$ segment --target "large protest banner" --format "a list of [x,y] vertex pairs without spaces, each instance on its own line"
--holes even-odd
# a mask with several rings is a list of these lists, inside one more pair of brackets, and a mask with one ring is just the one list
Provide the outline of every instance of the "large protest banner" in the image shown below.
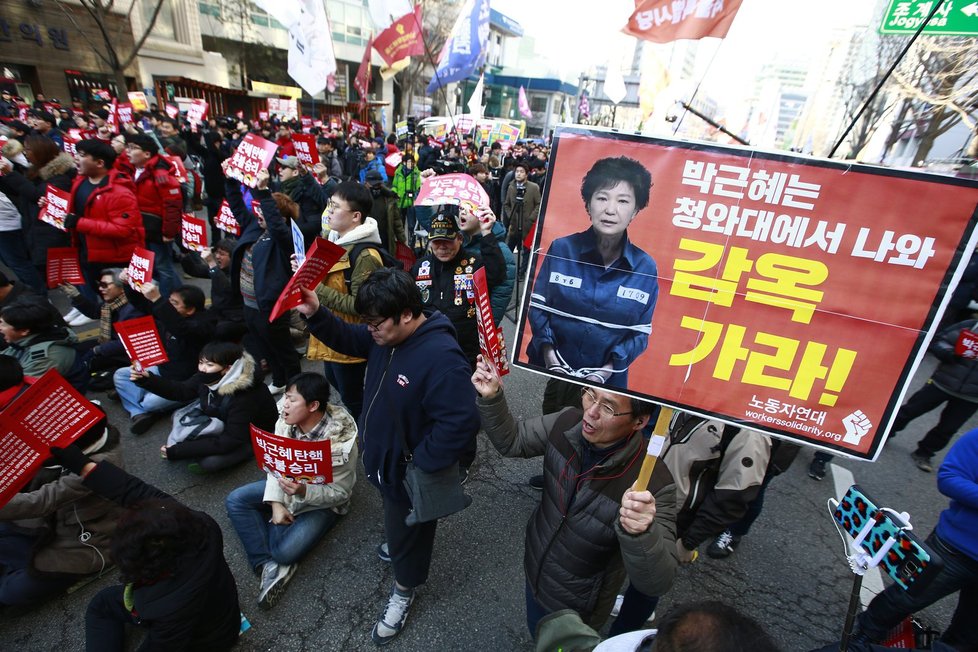
[[978,183],[961,179],[699,143],[666,141],[558,126],[514,355],[516,365],[580,383],[595,385],[859,458],[875,460],[940,314],[974,247]]
[[50,457],[49,450],[51,446],[66,447],[103,418],[104,414],[69,384],[57,371],[52,369],[38,379],[0,413],[0,506],[5,505],[34,475],[39,467]]

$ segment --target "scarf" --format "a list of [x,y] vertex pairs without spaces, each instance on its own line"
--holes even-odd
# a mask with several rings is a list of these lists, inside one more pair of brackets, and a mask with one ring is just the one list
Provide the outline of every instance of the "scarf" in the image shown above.
[[128,304],[128,300],[125,294],[123,294],[111,302],[103,303],[100,310],[100,319],[98,341],[100,344],[108,342],[112,337],[112,314],[123,306]]
[[300,180],[300,176],[294,176],[286,180],[281,181],[281,189],[283,193],[288,195],[294,202],[296,198],[294,194],[298,189]]

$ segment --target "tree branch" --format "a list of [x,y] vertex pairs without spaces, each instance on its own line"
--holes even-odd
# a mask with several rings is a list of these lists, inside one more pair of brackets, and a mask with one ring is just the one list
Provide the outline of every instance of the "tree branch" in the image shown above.
[[164,0],[157,0],[156,6],[148,24],[145,28],[144,32],[139,40],[135,44],[132,51],[125,61],[120,65],[120,69],[125,69],[130,65],[138,54],[148,37],[150,33],[154,28],[162,7]]
[[[61,0],[56,0],[56,4],[76,30],[88,44],[93,52],[110,68],[112,67],[112,62],[106,55],[101,52],[93,41],[81,27],[72,13],[66,8]],[[84,0],[81,0],[82,7],[86,6]]]

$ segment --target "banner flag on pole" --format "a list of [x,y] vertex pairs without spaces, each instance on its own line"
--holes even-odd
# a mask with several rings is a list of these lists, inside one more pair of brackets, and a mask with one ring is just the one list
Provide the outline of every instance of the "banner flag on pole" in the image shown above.
[[328,77],[336,72],[337,68],[330,29],[325,11],[325,4],[320,0],[255,0],[256,4],[289,30],[288,75],[312,96],[322,93],[327,85]]
[[440,54],[437,68],[427,88],[427,93],[432,94],[440,87],[469,77],[485,60],[487,40],[489,33],[490,0],[466,0],[449,38]]
[[579,101],[578,110],[579,116],[584,119],[590,119],[590,111],[589,102],[586,91],[582,91]]
[[520,115],[526,118],[532,118],[532,114],[524,87],[521,85],[519,89],[518,104]]
[[422,22],[421,5],[417,4],[413,11],[402,16],[395,21],[390,26],[376,34],[373,40],[373,46],[384,61],[388,68],[392,68],[400,61],[411,56],[424,56],[425,50],[421,28]]
[[622,31],[638,38],[658,43],[666,43],[681,39],[696,40],[708,37],[725,38],[743,0],[688,0],[684,3],[678,3],[671,0],[645,0],[636,3],[636,7]]
[[370,61],[372,48],[372,39],[367,43],[361,63],[354,80],[354,86],[357,90],[360,96],[360,109],[362,110],[367,104],[369,88],[371,76],[371,65]]
[[480,119],[482,116],[482,110],[484,83],[484,75],[481,75],[477,84],[468,102],[467,107],[469,109],[469,113],[473,115],[475,119]]

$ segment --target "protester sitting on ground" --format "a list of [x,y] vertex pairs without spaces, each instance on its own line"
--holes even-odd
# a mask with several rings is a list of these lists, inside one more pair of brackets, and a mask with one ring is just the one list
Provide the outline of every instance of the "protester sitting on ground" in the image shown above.
[[[201,349],[213,337],[213,324],[205,309],[205,295],[200,288],[188,285],[177,287],[165,300],[154,282],[147,282],[140,287],[155,320],[163,346],[169,360],[161,365],[146,368],[145,372],[180,382],[191,377],[196,371]],[[164,399],[133,383],[130,379],[130,368],[120,368],[113,374],[113,381],[118,397],[131,418],[131,432],[138,435],[147,432],[154,422],[184,402]]]
[[80,391],[84,392],[87,386],[87,368],[74,348],[77,338],[67,326],[55,324],[50,305],[43,297],[23,298],[3,308],[0,314],[0,336],[8,345],[0,354],[10,356],[18,360],[26,375],[38,377],[50,369],[55,369]]
[[242,312],[242,299],[240,293],[232,292],[230,276],[229,275],[233,251],[237,243],[234,238],[223,238],[216,243],[212,250],[204,253],[203,260],[207,267],[207,276],[211,282],[210,291],[211,305],[208,312],[215,324],[215,337],[220,340],[240,342],[247,331]]
[[[60,592],[87,575],[104,572],[109,565],[109,545],[122,509],[83,486],[79,476],[64,474],[61,467],[52,461],[39,469],[24,488],[0,509],[0,606],[31,605]],[[76,445],[97,461],[106,460],[121,464],[118,432],[103,419],[77,440]],[[4,408],[35,380],[25,377],[17,361],[3,356],[0,360],[0,409]]]
[[[565,609],[574,609],[591,628],[599,629],[607,619],[624,580],[647,596],[660,596],[671,588],[677,569],[676,548],[676,487],[666,464],[656,464],[648,488],[637,491],[633,488],[645,455],[645,440],[640,433],[647,423],[653,405],[597,388],[582,387],[583,412],[574,408],[517,422],[510,412],[497,371],[480,356],[471,380],[479,395],[477,403],[485,433],[499,452],[508,457],[544,457],[544,482],[542,499],[526,529],[525,555],[527,627],[535,638],[538,624],[545,615]],[[610,629],[612,635],[641,628],[649,614],[622,609]]]
[[262,373],[253,357],[236,344],[225,342],[210,342],[201,350],[197,374],[184,381],[176,381],[151,374],[146,370],[131,369],[130,378],[136,385],[165,399],[182,402],[199,400],[174,413],[173,425],[166,443],[160,449],[162,457],[171,461],[194,460],[189,467],[193,472],[212,472],[231,467],[253,458],[249,424],[271,431],[278,417],[275,402],[262,380]]
[[96,340],[89,340],[80,344],[79,350],[83,351],[92,377],[89,384],[89,389],[96,390],[112,389],[112,374],[117,368],[129,366],[129,359],[114,327],[115,323],[145,316],[138,308],[130,304],[122,269],[110,268],[102,272],[97,282],[102,301],[98,304],[91,301],[73,285],[63,283],[60,287],[80,312],[90,318],[99,320],[99,332]]
[[237,532],[247,555],[249,564],[261,577],[257,601],[259,606],[266,609],[273,607],[297,569],[297,564],[341,517],[347,513],[356,479],[358,451],[356,444],[357,427],[354,418],[340,406],[329,404],[330,386],[323,376],[313,373],[303,373],[291,379],[284,395],[282,414],[274,427],[277,435],[304,441],[331,441],[332,481],[325,484],[300,483],[269,470],[266,479],[234,489],[225,500],[228,517]]
[[168,494],[129,474],[107,461],[94,461],[75,445],[64,448],[52,448],[52,454],[62,466],[81,477],[83,487],[128,509],[119,520],[111,546],[111,559],[119,568],[124,583],[103,589],[89,603],[85,618],[86,650],[120,652],[126,648],[126,626],[135,626],[146,631],[141,650],[228,650],[237,642],[241,625],[241,616],[235,582],[223,554],[223,538],[219,525],[205,512],[190,509]]

